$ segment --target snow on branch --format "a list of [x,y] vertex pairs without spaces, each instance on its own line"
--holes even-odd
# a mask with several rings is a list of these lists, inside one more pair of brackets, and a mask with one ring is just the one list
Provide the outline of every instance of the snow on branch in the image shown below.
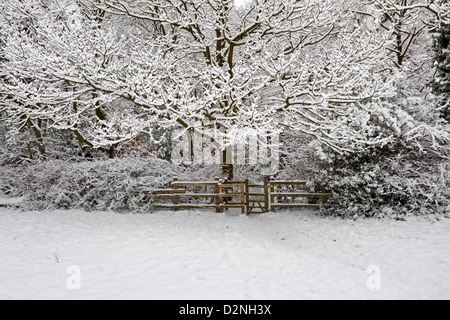
[[419,9],[428,11],[435,16],[436,22],[443,26],[450,26],[450,3],[445,0],[435,0],[419,1],[411,3],[407,1],[389,0],[374,0],[374,2],[387,12],[391,12],[395,11],[397,12],[413,10]]
[[367,102],[392,97],[395,93],[395,72],[387,68],[386,39],[351,22],[354,17],[350,9],[358,6],[358,1],[337,0],[257,0],[241,7],[235,6],[233,1],[193,0],[126,1],[122,0],[36,1],[5,0],[0,5],[2,13],[0,24],[5,43],[2,64],[2,95],[1,108],[10,114],[11,123],[18,125],[28,118],[49,120],[53,127],[73,131],[87,145],[96,148],[107,148],[125,142],[154,127],[169,128],[177,124],[194,133],[199,122],[220,136],[209,139],[221,150],[237,138],[229,135],[250,128],[266,136],[268,132],[278,132],[286,127],[311,136],[341,152],[353,152],[371,144],[384,143],[389,137],[368,135],[368,112],[364,106]]

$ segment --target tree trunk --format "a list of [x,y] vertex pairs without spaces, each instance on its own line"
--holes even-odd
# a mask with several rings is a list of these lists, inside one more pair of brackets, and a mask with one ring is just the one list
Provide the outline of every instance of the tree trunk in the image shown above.
[[46,151],[41,131],[41,121],[38,121],[39,127],[35,127],[37,126],[31,122],[33,121],[29,120],[28,119],[27,124],[32,130],[35,136],[38,148],[38,150],[40,154],[40,158],[45,161],[47,158]]
[[31,160],[33,161],[34,160],[32,151],[30,142],[27,143],[27,147],[29,154],[30,161]]
[[109,156],[110,159],[114,159],[115,157],[115,146],[111,146],[108,150],[107,152]]
[[229,147],[222,151],[222,171],[226,178],[231,182],[234,178],[234,167],[233,162],[231,149]]

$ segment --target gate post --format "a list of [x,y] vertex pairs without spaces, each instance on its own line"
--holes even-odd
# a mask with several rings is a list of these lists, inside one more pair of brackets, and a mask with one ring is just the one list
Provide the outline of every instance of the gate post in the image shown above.
[[[228,188],[223,186],[224,185],[226,186],[228,183],[228,179],[225,179],[222,186],[222,182],[220,185],[220,193],[226,194],[229,193],[228,190]],[[221,204],[229,205],[229,198],[227,197],[221,197]],[[222,212],[229,211],[229,208],[227,207],[225,208],[224,208]]]
[[220,192],[219,188],[220,178],[215,178],[216,183],[215,187],[215,191],[214,192],[216,196],[215,201],[216,209],[216,213],[220,213],[221,211],[219,205],[220,207]]
[[245,202],[246,212],[245,212],[248,216],[250,213],[250,206],[249,201],[250,203],[249,188],[249,181],[247,178],[245,181]]
[[246,195],[246,184],[245,182],[241,182],[240,187],[240,191],[241,195],[240,199],[241,203],[243,206],[241,212],[242,214],[246,214],[246,207],[245,202],[246,198],[245,193]]
[[270,208],[269,199],[269,181],[265,180],[267,181],[264,181],[264,197],[265,205],[264,210],[265,212],[269,212],[269,206]]
[[275,197],[273,195],[275,192],[275,186],[271,181],[270,184],[270,207],[272,212],[275,212],[275,207],[272,205],[275,204]]
[[[179,205],[179,198],[176,194],[173,201],[174,203],[174,205]],[[172,185],[172,188],[176,190],[180,188],[179,187],[175,185]],[[179,181],[179,178],[174,178],[173,181],[175,183]],[[175,208],[175,211],[178,211],[178,208]]]
[[216,204],[218,206],[217,211],[218,213],[222,213],[224,212],[224,208],[222,207],[224,199],[221,195],[223,191],[222,182],[222,180],[218,178],[216,178],[217,183],[216,188],[216,193],[217,197]]

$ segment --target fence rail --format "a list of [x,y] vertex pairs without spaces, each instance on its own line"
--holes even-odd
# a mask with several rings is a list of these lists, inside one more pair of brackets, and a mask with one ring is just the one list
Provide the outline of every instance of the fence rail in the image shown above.
[[[243,214],[274,212],[278,209],[303,208],[320,208],[323,204],[332,194],[325,191],[316,186],[316,192],[309,192],[306,181],[266,181],[263,185],[251,184],[247,181],[229,181],[217,179],[213,181],[180,181],[176,177],[172,184],[172,189],[164,189],[153,191],[143,191],[144,195],[158,201],[162,200],[172,202],[170,203],[156,203],[152,206],[156,209],[168,209],[172,210],[191,209],[215,209],[218,213],[232,208],[241,209]],[[303,202],[294,202],[294,199],[302,199]],[[199,203],[203,198],[207,203]],[[310,202],[304,202],[306,198]]]

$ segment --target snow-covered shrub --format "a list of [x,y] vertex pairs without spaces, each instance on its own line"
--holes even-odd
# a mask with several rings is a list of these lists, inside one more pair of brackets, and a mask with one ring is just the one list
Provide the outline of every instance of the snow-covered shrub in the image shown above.
[[99,210],[105,210],[143,212],[150,210],[150,201],[143,198],[142,190],[152,191],[156,189],[169,187],[174,177],[178,177],[183,180],[188,179],[207,179],[211,173],[211,169],[201,169],[193,170],[173,165],[166,161],[154,158],[142,159],[115,159],[102,161],[78,162],[51,161],[19,168],[10,168],[0,167],[2,178],[0,182],[0,192],[7,193],[11,196],[20,196],[25,198],[22,208],[35,210],[52,209],[83,209],[88,211]]
[[[395,218],[401,218],[408,214],[419,215],[437,214],[450,216],[450,128],[438,119],[438,115],[430,111],[426,117],[422,112],[428,107],[423,99],[421,104],[417,106],[410,102],[408,112],[404,112],[405,106],[396,111],[386,111],[385,117],[378,128],[389,139],[385,145],[369,147],[363,152],[355,154],[339,155],[325,148],[317,147],[323,161],[321,170],[315,178],[330,189],[334,195],[322,209],[325,214],[352,218],[357,217],[378,217],[387,216]],[[421,114],[415,114],[415,110],[421,110]],[[387,121],[390,116],[391,120]]]
[[450,165],[441,164],[437,165],[431,163],[427,166],[423,163],[414,163],[400,155],[382,156],[376,152],[372,152],[370,157],[347,159],[347,164],[343,158],[340,166],[336,164],[323,171],[318,179],[332,191],[333,197],[326,204],[323,209],[324,214],[346,217],[378,217],[387,216],[395,218],[403,217],[410,214],[420,215],[431,214],[450,214],[448,210],[450,205]]
[[316,153],[315,155],[317,141],[301,134],[295,134],[295,132],[287,131],[282,135],[281,140],[282,146],[280,154],[280,169],[275,178],[282,180],[306,180],[311,179],[320,168],[320,164],[317,160]]
[[0,167],[0,196],[3,195],[14,195],[17,187],[17,179],[18,173],[17,169],[11,167],[1,166]]

